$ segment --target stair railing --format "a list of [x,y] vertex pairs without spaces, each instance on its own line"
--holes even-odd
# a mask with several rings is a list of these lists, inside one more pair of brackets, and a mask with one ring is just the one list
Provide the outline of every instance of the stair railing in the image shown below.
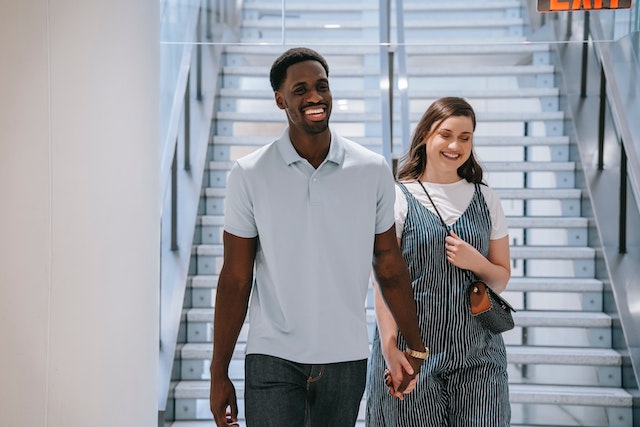
[[[640,314],[635,306],[640,298],[640,284],[637,279],[640,274],[640,174],[640,124],[637,119],[640,115],[640,29],[638,20],[640,5],[635,1],[631,10],[622,11],[564,12],[549,15],[556,20],[549,24],[555,37],[558,44],[559,64],[567,69],[573,57],[565,53],[573,48],[581,47],[580,87],[573,99],[568,102],[572,112],[578,150],[582,159],[582,172],[591,204],[597,237],[593,238],[600,247],[605,268],[599,273],[610,285],[613,301],[605,304],[604,309],[619,318],[620,337],[616,348],[628,354],[623,373],[624,388],[637,390],[640,383],[640,337],[636,332],[640,326]],[[589,77],[599,85],[598,93],[589,92]],[[529,12],[535,11],[535,0],[529,0]],[[594,109],[598,114],[598,126],[588,124],[594,122]],[[574,36],[574,29],[581,33]],[[593,152],[597,158],[594,165]],[[617,193],[617,207],[614,200]],[[574,94],[567,93],[568,99]]]
[[[640,273],[640,241],[638,226],[638,215],[640,211],[640,125],[637,120],[640,115],[640,40],[637,23],[638,4],[636,4],[636,26],[633,32],[612,43],[607,41],[611,39],[605,36],[602,19],[597,14],[585,14],[585,46],[588,33],[591,38],[600,73],[600,89],[597,173],[602,174],[606,167],[611,166],[605,163],[605,150],[609,150],[608,144],[614,144],[619,152],[618,195],[619,193],[617,253],[604,250],[604,255],[610,270],[611,284],[627,350],[630,356],[632,375],[624,375],[628,383],[623,386],[637,390],[640,383],[640,339],[637,333],[640,322],[640,315],[635,307],[640,295],[640,285],[637,278]],[[607,124],[607,111],[611,116],[610,124],[613,128],[616,138],[605,139]],[[629,183],[632,191],[627,191]]]
[[[382,153],[395,172],[398,157],[394,152],[394,103],[396,84],[400,102],[400,115],[401,137],[403,152],[407,152],[410,141],[410,131],[408,85],[406,52],[404,32],[404,15],[403,0],[395,0],[396,34],[396,41],[392,40],[392,0],[379,0],[380,61],[380,78],[382,125]],[[395,57],[398,61],[398,77],[395,76]]]
[[238,16],[241,5],[241,0],[164,0],[161,9],[161,93],[162,140],[161,177],[162,204],[160,208],[161,222],[161,244],[159,282],[160,289],[159,316],[158,405],[158,425],[163,426],[171,382],[187,280],[191,259],[193,239],[206,163],[206,157],[213,114],[214,96],[220,70],[222,46],[226,43],[236,41]]

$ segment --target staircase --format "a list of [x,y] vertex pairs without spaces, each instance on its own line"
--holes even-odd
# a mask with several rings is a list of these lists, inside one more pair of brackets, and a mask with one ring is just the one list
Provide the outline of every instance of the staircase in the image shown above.
[[[474,142],[477,154],[487,171],[487,182],[499,193],[508,219],[512,244],[512,278],[504,295],[519,310],[515,315],[516,328],[504,334],[508,354],[513,426],[566,426],[619,427],[632,425],[631,395],[621,388],[621,354],[612,349],[612,318],[603,313],[603,283],[596,279],[595,250],[588,246],[589,220],[580,214],[587,197],[575,182],[576,165],[572,160],[569,137],[565,135],[566,114],[559,109],[560,89],[555,85],[552,47],[546,43],[525,43],[527,31],[525,9],[518,0],[451,0],[446,2],[404,1],[411,128],[434,99],[447,95],[463,96],[472,103],[479,119]],[[242,44],[225,47],[223,72],[209,154],[210,160],[202,192],[201,214],[198,220],[172,388],[173,413],[168,410],[169,426],[182,427],[211,425],[208,399],[215,291],[223,253],[221,242],[226,176],[233,160],[279,137],[286,125],[284,113],[276,107],[268,80],[270,63],[286,48],[296,45],[312,46],[328,59],[334,104],[330,127],[377,152],[382,152],[377,1],[327,0],[317,5],[295,0],[288,1],[284,34],[280,0],[244,0]],[[231,366],[231,376],[237,383],[241,418],[243,414],[243,350],[247,334],[244,326]],[[375,320],[371,296],[368,302],[370,326]],[[396,134],[394,152],[402,153],[401,138]],[[358,425],[364,425],[364,411]]]

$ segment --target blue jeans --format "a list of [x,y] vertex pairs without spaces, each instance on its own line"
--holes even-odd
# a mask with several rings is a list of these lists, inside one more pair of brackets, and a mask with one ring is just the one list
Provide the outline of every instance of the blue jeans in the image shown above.
[[353,427],[356,423],[360,404],[364,391],[366,380],[367,360],[319,365],[297,363],[266,355],[248,354],[245,360],[245,414],[247,427]]

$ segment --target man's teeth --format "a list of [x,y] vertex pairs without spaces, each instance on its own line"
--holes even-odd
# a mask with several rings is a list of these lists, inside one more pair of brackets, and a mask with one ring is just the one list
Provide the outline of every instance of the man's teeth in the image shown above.
[[318,114],[322,114],[324,110],[321,108],[316,108],[314,109],[305,110],[307,111],[305,113],[308,115]]

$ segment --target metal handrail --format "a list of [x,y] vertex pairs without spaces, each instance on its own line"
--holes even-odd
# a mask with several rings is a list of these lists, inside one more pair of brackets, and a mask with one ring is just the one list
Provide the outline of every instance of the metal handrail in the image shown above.
[[[626,253],[627,197],[626,184],[629,179],[636,202],[640,201],[640,191],[638,181],[640,177],[640,165],[638,147],[640,143],[638,135],[632,129],[629,114],[630,106],[632,111],[640,111],[640,104],[637,100],[640,95],[640,90],[636,91],[638,95],[629,97],[629,91],[634,88],[622,87],[630,83],[618,78],[610,44],[606,42],[598,42],[606,40],[600,19],[596,16],[585,14],[585,41],[584,46],[588,46],[587,39],[590,35],[595,42],[594,46],[595,52],[600,61],[601,73],[601,97],[600,110],[598,167],[601,171],[604,167],[604,145],[605,110],[608,103],[614,118],[614,125],[619,136],[623,155],[622,157],[620,182],[622,187],[619,208],[620,212],[619,253]],[[640,63],[636,62],[636,74],[640,78]],[[583,55],[583,64],[587,61],[588,50],[584,50]],[[627,99],[636,99],[635,106],[628,104]],[[582,87],[586,86],[586,79],[583,75]],[[629,56],[629,61],[634,60],[633,56]],[[614,42],[614,47],[621,42]]]
[[[393,165],[397,158],[394,154],[394,109],[395,89],[398,89],[400,104],[400,120],[401,138],[403,151],[408,151],[410,140],[410,119],[408,87],[407,58],[405,44],[404,11],[403,0],[395,0],[396,32],[396,39],[395,44],[391,39],[391,19],[392,11],[391,0],[379,0],[380,60],[380,82],[382,109],[382,146],[383,154],[389,164]],[[396,56],[398,63],[398,76],[396,81],[394,65]]]
[[400,103],[402,142],[403,152],[407,152],[410,145],[410,113],[408,89],[409,82],[407,68],[407,57],[405,43],[404,8],[402,0],[396,0],[396,18],[398,45],[398,65],[399,69],[398,84]]
[[393,73],[394,65],[394,51],[391,46],[391,25],[390,21],[391,9],[391,0],[379,0],[379,20],[380,42],[380,77],[382,130],[382,154],[390,165],[392,164],[393,142],[393,87],[394,77]]
[[[605,34],[605,23],[619,24],[614,20],[621,16],[611,12],[555,14],[555,36],[550,42],[558,42],[559,65],[575,72],[575,59],[581,46],[581,80],[572,83],[566,94],[568,107],[572,109],[578,155],[582,158],[585,190],[589,195],[595,233],[592,239],[599,247],[600,267],[595,274],[607,281],[613,301],[607,301],[603,309],[618,319],[612,327],[625,338],[616,341],[615,347],[628,355],[623,366],[624,388],[637,392],[640,381],[640,342],[635,331],[640,327],[640,319],[634,304],[640,294],[640,289],[634,279],[640,272],[640,231],[637,227],[627,227],[631,217],[635,223],[640,215],[640,184],[639,139],[640,129],[635,118],[640,110],[640,42],[637,24],[635,30],[627,34],[615,34],[622,25],[610,25],[611,35]],[[588,76],[599,82],[599,91],[586,91]],[[570,92],[574,83],[580,83],[578,99]],[[580,38],[572,34],[573,25],[579,29],[581,23],[583,32]],[[599,120],[596,127],[593,118],[596,110]],[[566,28],[562,28],[561,18],[566,18]],[[591,163],[594,153],[598,164]],[[639,9],[636,3],[636,17]],[[628,191],[629,183],[633,191]]]
[[171,105],[164,142],[160,177],[162,186],[160,288],[158,384],[158,426],[164,426],[164,413],[169,395],[174,362],[192,251],[192,247],[207,160],[207,151],[214,112],[215,91],[221,69],[222,45],[237,42],[238,16],[242,6],[242,0],[180,0],[175,6],[186,10],[182,17],[186,22],[183,32],[174,39],[161,41],[162,47],[175,47],[180,50],[178,55],[179,69],[171,97]]
[[[167,129],[163,144],[163,152],[161,160],[161,191],[162,203],[160,208],[161,222],[161,230],[170,229],[168,239],[162,231],[160,274],[159,329],[158,402],[158,425],[164,425],[164,413],[169,392],[171,373],[176,342],[178,326],[173,327],[173,303],[166,299],[173,299],[172,292],[168,292],[166,287],[172,287],[175,265],[166,262],[167,253],[179,251],[178,237],[179,220],[178,185],[179,180],[178,157],[181,150],[184,160],[183,169],[188,172],[191,167],[191,114],[190,110],[191,96],[191,74],[195,72],[198,86],[200,87],[202,61],[200,54],[196,59],[195,71],[192,66],[194,46],[198,41],[203,0],[196,0],[196,6],[186,18],[186,24],[180,46],[181,50],[178,74],[174,88]],[[181,126],[184,132],[181,139],[180,130]]]

